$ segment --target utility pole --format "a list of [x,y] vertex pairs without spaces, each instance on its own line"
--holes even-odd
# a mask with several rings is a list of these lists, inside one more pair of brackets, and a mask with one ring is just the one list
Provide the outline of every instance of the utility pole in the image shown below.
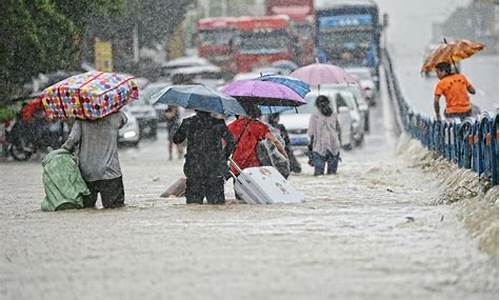
[[138,23],[136,22],[134,26],[132,40],[133,38],[133,59],[134,63],[138,63],[139,61],[139,42]]

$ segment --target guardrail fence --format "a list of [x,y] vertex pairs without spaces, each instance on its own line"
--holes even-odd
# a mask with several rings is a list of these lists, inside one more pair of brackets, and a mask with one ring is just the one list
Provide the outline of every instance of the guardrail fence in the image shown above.
[[461,122],[433,120],[427,116],[414,113],[402,94],[397,77],[394,72],[392,60],[386,48],[385,50],[383,66],[389,95],[392,101],[396,115],[396,120],[400,132],[404,130],[413,137],[421,141],[424,146],[431,150],[439,153],[445,158],[463,168],[471,169],[481,177],[491,179],[494,185],[498,185],[499,176],[498,169],[498,156],[499,152],[498,135],[499,117],[498,112],[494,115],[486,112],[475,118],[467,118]]

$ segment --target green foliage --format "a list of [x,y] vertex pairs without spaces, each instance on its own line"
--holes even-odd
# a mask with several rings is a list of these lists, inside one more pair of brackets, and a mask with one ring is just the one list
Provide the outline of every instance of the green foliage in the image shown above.
[[0,104],[5,101],[22,93],[22,85],[29,81],[31,77],[41,72],[46,73],[61,69],[73,69],[78,66],[80,59],[80,46],[84,29],[90,19],[97,14],[117,13],[122,7],[123,0],[100,0],[96,1],[88,0],[1,0],[0,6],[0,64]]
[[0,84],[0,104],[22,94],[22,85],[40,73],[48,73],[58,70],[76,70],[84,54],[88,60],[93,50],[93,42],[96,37],[113,42],[114,58],[125,65],[129,63],[132,50],[131,44],[132,30],[137,23],[141,46],[153,46],[158,43],[162,44],[182,21],[188,6],[195,0],[54,0],[0,0],[0,7]]
[[16,116],[16,112],[14,109],[6,107],[0,107],[0,123],[3,122],[13,120]]

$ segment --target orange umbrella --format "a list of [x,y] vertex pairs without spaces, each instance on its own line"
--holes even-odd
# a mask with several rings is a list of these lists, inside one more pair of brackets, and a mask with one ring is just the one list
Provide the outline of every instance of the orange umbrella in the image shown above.
[[484,49],[484,44],[474,42],[467,40],[459,40],[448,42],[444,38],[444,44],[442,44],[436,49],[426,58],[421,70],[422,73],[427,73],[431,71],[435,68],[437,64],[444,62],[448,63],[453,64],[471,56],[480,51]]

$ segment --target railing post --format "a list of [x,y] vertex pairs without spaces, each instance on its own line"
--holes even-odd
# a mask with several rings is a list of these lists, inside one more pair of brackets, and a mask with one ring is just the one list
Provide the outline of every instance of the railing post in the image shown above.
[[484,112],[479,124],[479,157],[478,170],[479,175],[486,174],[489,178],[491,175],[491,166],[490,168],[491,160],[491,135],[490,131],[491,121],[490,115]]
[[497,113],[491,122],[492,122],[490,127],[491,137],[491,166],[492,178],[493,184],[498,185],[499,183],[498,161],[499,157],[499,145],[498,141],[499,137],[498,134],[499,118],[499,114]]

